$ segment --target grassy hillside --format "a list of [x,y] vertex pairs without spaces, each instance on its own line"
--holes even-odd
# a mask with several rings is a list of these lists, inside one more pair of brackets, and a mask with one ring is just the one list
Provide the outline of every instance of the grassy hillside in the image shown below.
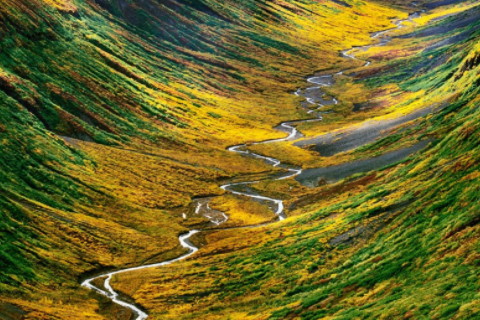
[[1,317],[36,319],[118,319],[115,308],[78,285],[78,280],[85,272],[175,257],[182,251],[176,237],[193,225],[201,225],[206,219],[182,220],[182,212],[189,211],[192,197],[221,194],[217,180],[244,174],[257,174],[272,170],[267,164],[225,152],[225,147],[231,144],[283,136],[270,128],[282,120],[307,116],[291,93],[303,83],[303,76],[317,70],[349,65],[337,52],[353,44],[367,44],[371,32],[391,26],[390,20],[407,14],[375,3],[363,2],[271,1],[145,1],[134,3],[128,1],[58,0],[7,0],[0,7],[0,97],[2,104],[0,135],[2,150],[0,157],[0,210],[2,217],[0,263]]

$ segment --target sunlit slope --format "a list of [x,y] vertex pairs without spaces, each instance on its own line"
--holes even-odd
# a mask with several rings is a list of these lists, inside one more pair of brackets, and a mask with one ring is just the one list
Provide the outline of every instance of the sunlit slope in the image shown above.
[[[181,253],[176,236],[190,224],[201,223],[202,219],[184,222],[180,214],[195,196],[220,194],[217,180],[241,173],[256,173],[270,170],[266,164],[227,154],[226,145],[282,135],[270,128],[281,120],[305,116],[291,92],[303,81],[301,77],[316,70],[345,63],[337,51],[349,45],[368,43],[369,32],[390,26],[390,18],[406,14],[374,4],[358,1],[345,3],[308,1],[145,1],[135,4],[126,1],[6,0],[0,6],[0,99],[2,107],[0,129],[0,204],[2,219],[0,275],[2,301],[0,312],[26,313],[30,319],[57,319],[102,318],[95,310],[99,305],[92,294],[78,287],[78,276],[87,271],[173,257]],[[102,307],[103,315],[114,314]]]
[[[377,73],[355,79],[372,89],[392,84],[407,95],[421,92],[417,104],[443,103],[443,107],[433,114],[410,123],[391,136],[363,148],[362,152],[374,151],[379,152],[422,139],[432,140],[428,148],[396,165],[377,172],[359,175],[334,184],[311,189],[307,195],[292,204],[290,213],[297,216],[278,225],[256,229],[231,232],[227,230],[207,236],[208,245],[193,259],[175,267],[153,270],[144,274],[123,274],[116,279],[115,287],[131,295],[157,319],[319,319],[477,319],[480,315],[478,294],[479,172],[479,93],[480,55],[478,18],[479,11],[478,7],[432,22],[427,26],[405,31],[402,37],[410,40],[394,42],[377,57],[380,67]],[[380,58],[400,51],[411,53],[393,58]],[[416,50],[409,48],[414,43]]]

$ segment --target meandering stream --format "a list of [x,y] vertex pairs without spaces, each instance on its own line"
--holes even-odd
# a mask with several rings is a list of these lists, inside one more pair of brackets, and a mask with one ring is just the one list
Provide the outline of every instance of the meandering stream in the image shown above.
[[[113,289],[110,283],[113,275],[169,265],[188,258],[200,249],[188,241],[193,235],[203,231],[213,231],[211,230],[191,230],[179,236],[180,245],[188,250],[188,252],[176,258],[159,263],[148,264],[100,274],[83,281],[81,285],[109,298],[114,303],[130,310],[135,314],[135,320],[145,320],[149,315],[134,304],[122,300],[118,292]],[[327,105],[338,104],[337,98],[324,99],[324,93],[321,88],[333,85],[335,75],[341,75],[346,71],[341,71],[335,74],[316,76],[306,79],[310,83],[316,85],[304,90],[296,90],[295,95],[306,97],[306,104],[316,107],[314,109],[308,108],[308,114],[316,114],[315,118],[289,121],[282,123],[275,128],[288,134],[285,138],[275,139],[257,142],[252,144],[254,145],[296,140],[304,136],[293,126],[302,123],[322,120],[321,108]],[[225,184],[221,186],[222,189],[236,195],[245,196],[254,199],[269,202],[274,206],[274,211],[280,221],[286,218],[283,200],[267,197],[251,191],[239,191],[238,187],[259,183],[259,180]],[[281,180],[299,176],[302,172],[302,168],[282,164],[280,160],[255,153],[249,150],[247,143],[228,147],[229,151],[256,158],[261,159],[275,167],[280,167],[287,172],[273,180]],[[353,52],[357,50],[366,50],[371,47],[385,45],[392,39],[385,35],[390,31],[404,27],[403,23],[419,15],[418,12],[410,15],[408,19],[393,22],[397,27],[372,34],[372,39],[380,39],[380,43],[361,47],[355,47],[341,52],[345,58],[356,59]],[[229,217],[224,214],[216,217],[206,214],[211,223],[217,226],[227,221]],[[208,211],[214,211],[208,207],[208,201],[204,203],[197,199],[196,213],[199,213],[204,205]],[[93,283],[103,280],[103,288],[98,287]],[[371,65],[371,61],[366,61],[365,66]]]

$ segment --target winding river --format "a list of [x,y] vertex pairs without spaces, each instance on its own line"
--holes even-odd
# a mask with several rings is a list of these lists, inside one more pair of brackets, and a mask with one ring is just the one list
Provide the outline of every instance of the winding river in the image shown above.
[[[213,230],[192,230],[179,236],[180,245],[188,252],[176,258],[159,263],[148,264],[100,274],[82,281],[81,285],[98,293],[108,298],[114,303],[132,311],[135,316],[134,320],[144,320],[148,318],[148,314],[133,303],[126,302],[111,286],[111,280],[113,276],[124,273],[165,266],[186,259],[192,255],[200,249],[188,241],[192,236],[200,232]],[[296,140],[304,136],[295,128],[295,124],[322,120],[322,108],[328,105],[339,104],[335,98],[325,100],[322,88],[333,85],[335,75],[341,75],[346,71],[341,71],[334,74],[309,77],[307,82],[316,85],[303,90],[299,89],[293,94],[307,98],[304,107],[308,109],[308,114],[316,114],[315,118],[289,121],[282,123],[275,128],[288,134],[285,138],[267,140],[254,143],[249,145],[254,145]],[[233,194],[271,203],[280,222],[286,218],[283,200],[260,195],[252,191],[239,191],[238,187],[256,184],[259,180],[226,184],[221,186],[222,189]],[[273,180],[281,180],[296,177],[302,173],[302,168],[282,164],[280,160],[255,153],[249,150],[247,143],[228,147],[228,151],[263,160],[273,166],[283,168],[287,172]],[[373,46],[382,46],[390,42],[391,38],[385,35],[390,31],[404,27],[403,23],[419,16],[420,12],[416,12],[406,19],[394,21],[396,28],[381,31],[372,34],[372,39],[380,39],[377,44],[360,47],[354,47],[341,52],[342,56],[351,59],[356,59],[354,51],[366,50]],[[216,216],[204,214],[212,224],[217,226],[227,221],[229,217],[222,213]],[[196,205],[195,213],[199,213],[201,208],[205,206],[207,212],[216,211],[209,208],[208,201],[196,200]],[[103,288],[97,287],[94,283],[103,280]],[[366,61],[365,67],[370,65],[371,61]],[[234,227],[224,229],[236,229]]]

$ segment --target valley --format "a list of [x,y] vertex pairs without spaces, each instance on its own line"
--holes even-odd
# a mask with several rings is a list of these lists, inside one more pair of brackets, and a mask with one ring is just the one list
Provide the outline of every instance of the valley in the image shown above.
[[219,2],[215,0],[147,1],[133,5],[121,0],[8,1],[1,11],[3,33],[15,26],[21,31],[2,40],[0,95],[5,102],[0,137],[4,150],[0,189],[0,203],[3,213],[0,318],[11,319],[423,319],[474,319],[479,313],[477,304],[479,169],[478,134],[478,47],[480,3],[476,1],[315,1]]
[[[190,230],[189,232],[180,236],[179,241],[182,247],[186,248],[189,252],[174,259],[155,264],[149,264],[131,268],[124,269],[96,276],[83,281],[82,285],[107,297],[120,306],[130,309],[133,313],[136,320],[143,320],[148,318],[148,314],[143,311],[138,307],[125,301],[121,300],[118,293],[113,289],[110,283],[113,276],[124,273],[137,272],[146,269],[162,267],[172,264],[185,259],[189,257],[200,249],[194,246],[190,242],[190,238],[199,232],[204,232],[209,230]],[[260,181],[248,181],[222,185],[220,188],[233,194],[273,203],[273,207],[270,207],[278,217],[278,222],[287,218],[284,212],[284,205],[282,200],[266,197],[256,193],[236,191],[237,187],[252,185]],[[289,172],[280,176],[275,180],[282,180],[292,178],[303,174],[300,168],[284,166],[278,159],[267,157],[248,151],[247,146],[245,144],[229,147],[228,151],[239,153],[246,156],[263,160],[275,167],[279,167]],[[288,135],[286,138],[282,138],[251,143],[255,145],[297,140],[303,135],[292,126],[306,122],[321,121],[323,116],[318,115],[318,118],[312,118],[304,120],[296,120],[281,123],[277,128],[282,131],[286,131]],[[201,200],[197,200],[196,214],[200,213],[201,206],[206,206],[207,210],[203,212],[203,215],[210,220],[212,224],[218,226],[227,221],[228,216],[218,211],[222,216],[219,221],[214,219],[215,215],[213,211],[209,206],[209,198],[205,204]],[[321,87],[330,85],[335,75],[326,75],[313,77],[306,79],[310,83],[320,85],[320,87],[311,87],[317,90],[319,95],[322,96]],[[101,279],[105,279],[100,289],[91,283]],[[395,23],[400,29],[405,21],[411,21],[410,17],[406,20],[401,20]],[[347,51],[341,55],[355,60],[355,56],[348,53],[351,51]],[[372,40],[378,38],[384,34],[384,32],[377,32],[372,36]],[[313,98],[306,96],[307,102],[316,105],[315,100],[308,100]],[[264,223],[260,225],[253,225],[247,227],[253,228],[267,225]],[[381,41],[382,45],[386,45],[389,41]],[[391,163],[399,161],[397,156]],[[294,94],[301,96],[298,89]],[[376,159],[372,161],[377,164],[380,159]],[[417,12],[411,16],[420,16]],[[367,62],[364,66],[369,66],[371,62]],[[334,104],[339,103],[334,97]],[[227,229],[232,231],[236,227]],[[380,167],[386,165],[383,162]],[[372,171],[364,169],[364,172]],[[308,92],[310,88],[305,89]]]

